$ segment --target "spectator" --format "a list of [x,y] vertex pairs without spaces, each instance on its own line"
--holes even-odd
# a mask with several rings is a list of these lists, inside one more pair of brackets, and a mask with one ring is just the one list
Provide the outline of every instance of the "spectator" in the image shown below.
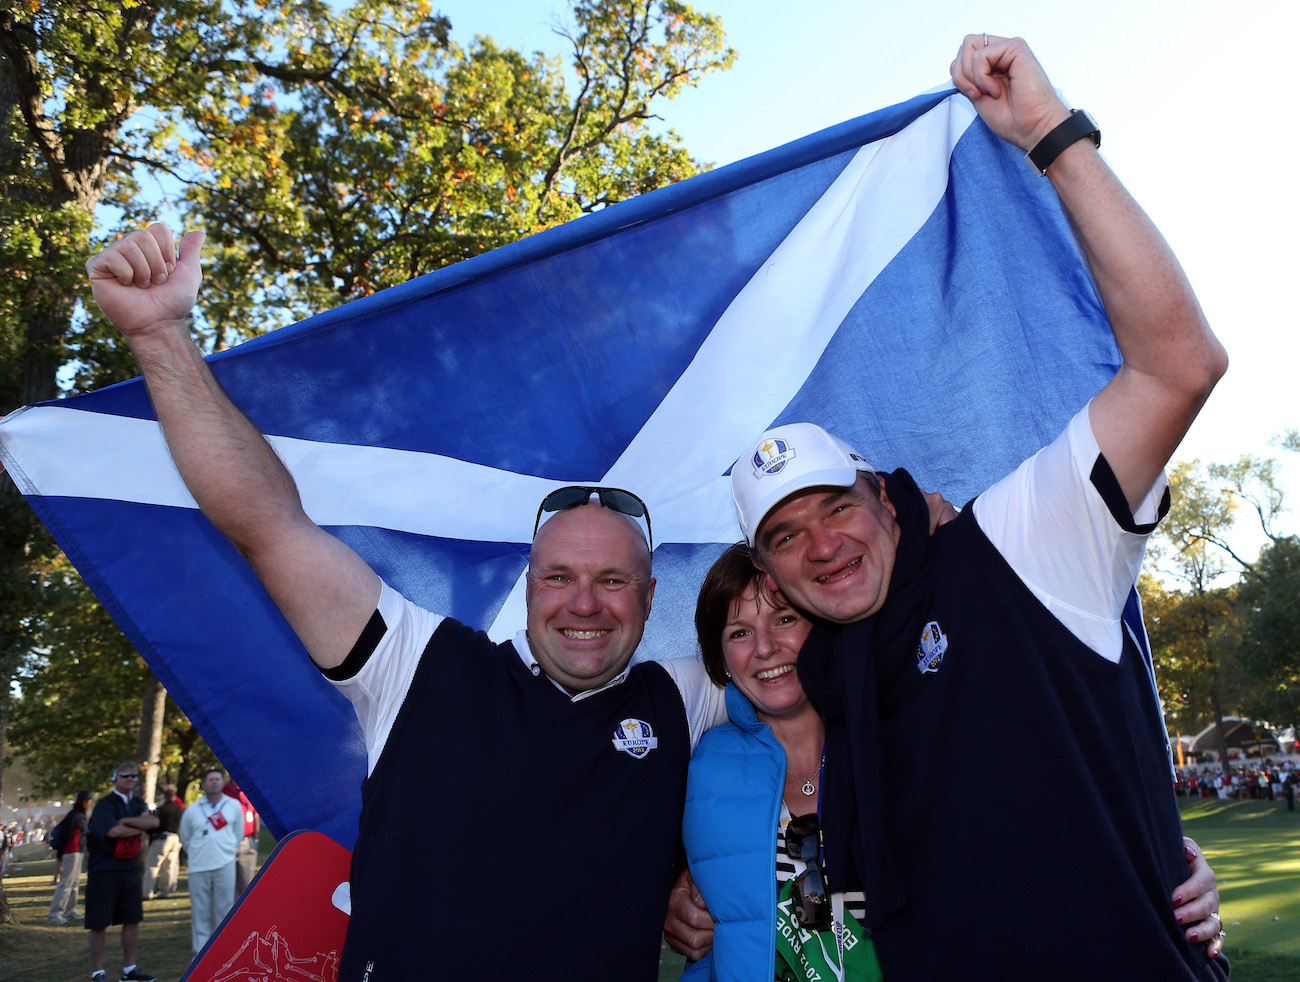
[[235,898],[241,897],[257,871],[258,849],[258,839],[260,831],[260,818],[248,797],[244,793],[232,778],[223,789],[223,793],[239,802],[243,812],[243,831],[236,860]]
[[0,878],[6,874],[12,849],[16,844],[15,833],[16,823],[11,823],[7,826],[0,826]]
[[163,799],[154,811],[159,820],[159,825],[152,838],[146,865],[143,889],[145,899],[166,898],[176,889],[179,873],[180,841],[178,836],[180,820],[186,807],[177,795],[177,788],[173,783],[163,786]]
[[202,783],[204,796],[186,810],[181,820],[179,835],[182,847],[186,850],[192,913],[192,945],[194,953],[198,954],[229,911],[234,902],[235,860],[243,829],[243,814],[238,802],[222,793],[226,775],[217,768],[205,772]]
[[48,912],[48,923],[59,926],[82,917],[76,911],[83,855],[88,847],[88,815],[93,797],[89,790],[81,790],[77,794],[74,804],[68,813],[56,828],[60,830],[54,844],[59,863],[59,880]]
[[112,773],[113,789],[94,805],[89,827],[88,874],[85,926],[90,931],[89,944],[92,969],[91,982],[108,982],[103,967],[107,928],[120,923],[124,966],[120,978],[124,982],[155,982],[155,978],[139,968],[135,961],[140,921],[144,918],[139,858],[143,849],[145,835],[157,827],[158,818],[147,812],[144,801],[133,794],[140,775],[138,765],[127,761]]

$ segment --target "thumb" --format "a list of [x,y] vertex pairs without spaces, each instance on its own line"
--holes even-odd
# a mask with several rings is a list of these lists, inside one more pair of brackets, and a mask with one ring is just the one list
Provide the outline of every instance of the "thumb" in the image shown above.
[[185,232],[179,244],[179,261],[188,265],[193,265],[196,269],[201,268],[200,254],[202,245],[205,240],[206,233],[200,230]]

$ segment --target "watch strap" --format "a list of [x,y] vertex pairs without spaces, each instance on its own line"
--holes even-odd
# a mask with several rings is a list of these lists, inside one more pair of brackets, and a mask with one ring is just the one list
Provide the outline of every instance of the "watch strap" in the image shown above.
[[1073,109],[1070,116],[1053,129],[1025,154],[1026,158],[1041,175],[1045,175],[1047,169],[1064,150],[1077,141],[1086,137],[1091,139],[1096,147],[1100,147],[1100,130],[1092,116],[1087,111],[1080,109]]

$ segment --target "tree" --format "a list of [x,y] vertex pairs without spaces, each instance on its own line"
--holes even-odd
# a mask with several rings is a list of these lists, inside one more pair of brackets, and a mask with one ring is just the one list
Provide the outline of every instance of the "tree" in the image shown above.
[[[28,628],[36,652],[19,678],[23,696],[15,703],[11,727],[12,744],[19,748],[34,781],[34,791],[52,797],[65,797],[78,787],[103,787],[108,768],[124,760],[156,761],[164,772],[188,775],[214,758],[182,714],[102,606],[89,593],[63,556],[41,567],[43,606],[31,612]],[[140,740],[154,732],[154,727],[142,725],[142,716],[156,705],[161,713],[158,746],[152,753],[140,754]],[[152,789],[141,788],[138,793],[152,801]],[[142,693],[161,693],[156,699],[142,699]]]
[[1170,476],[1171,507],[1157,532],[1149,554],[1160,572],[1184,585],[1185,589],[1172,594],[1164,592],[1152,578],[1145,578],[1143,596],[1158,678],[1163,677],[1162,692],[1169,721],[1197,730],[1210,721],[1219,725],[1220,761],[1228,761],[1222,723],[1230,695],[1228,682],[1235,677],[1235,633],[1224,631],[1232,612],[1232,592],[1214,585],[1230,571],[1225,554],[1236,557],[1224,543],[1235,518],[1236,504],[1232,493],[1203,473],[1199,461],[1176,464]]
[[[58,277],[39,277],[32,268],[39,265],[41,230],[55,237],[70,235],[68,216],[42,198],[42,186],[34,171],[36,150],[17,120],[16,107],[20,98],[19,74],[8,57],[0,58],[0,265],[10,273],[0,279],[0,405],[3,409],[54,396],[58,341],[50,333],[55,317],[33,317],[33,310],[59,293]],[[7,475],[0,474],[0,739],[0,794],[3,790],[3,761],[7,751],[7,724],[11,707],[11,681],[30,656],[30,639],[25,629],[26,612],[38,601],[38,580],[30,566],[54,553],[53,543],[23,502]],[[0,923],[13,922],[0,887]],[[7,29],[8,12],[0,12],[0,38]]]
[[1256,718],[1268,721],[1273,728],[1300,726],[1300,538],[1293,536],[1274,540],[1262,550],[1256,565],[1257,575],[1242,585],[1241,600],[1250,615],[1243,645],[1242,660],[1246,669],[1257,682],[1243,704],[1244,712]]
[[1223,704],[1234,705],[1237,688],[1235,657],[1239,625],[1232,589],[1213,590],[1203,593],[1167,589],[1158,578],[1144,572],[1138,585],[1157,671],[1157,685],[1170,733],[1196,733],[1212,720],[1223,718]]
[[1281,536],[1277,528],[1280,517],[1286,510],[1285,495],[1279,484],[1280,464],[1275,458],[1260,458],[1254,455],[1243,455],[1234,464],[1209,464],[1198,488],[1198,502],[1206,500],[1208,495],[1218,495],[1218,504],[1209,513],[1198,516],[1203,520],[1188,527],[1187,535],[1226,556],[1247,579],[1254,578],[1260,575],[1255,563],[1242,557],[1228,535],[1235,523],[1237,509],[1244,508],[1253,513],[1260,530],[1270,542],[1277,542]]
[[276,71],[277,86],[248,87],[222,111],[199,113],[194,137],[179,144],[180,151],[211,172],[189,185],[188,201],[219,249],[210,265],[203,306],[219,344],[266,318],[253,313],[271,308],[288,317],[328,308],[693,174],[698,168],[674,136],[652,136],[646,126],[654,98],[670,97],[708,71],[729,65],[734,53],[722,48],[719,23],[678,2],[575,3],[573,26],[556,28],[567,44],[578,91],[570,94],[558,59],[523,56],[480,37],[466,50],[437,32],[421,33],[395,9],[385,21],[369,21],[373,8],[355,7],[355,20],[335,24],[335,32],[366,35],[365,56],[334,70],[311,38],[286,42],[286,58],[294,68]]
[[[1234,617],[1234,590],[1215,587],[1219,580],[1245,565],[1228,543],[1239,505],[1216,463],[1204,470],[1198,460],[1176,464],[1170,475],[1171,508],[1157,531],[1151,552],[1158,571],[1183,585],[1182,591],[1166,594],[1150,576],[1144,580],[1143,605],[1148,609],[1148,626],[1169,725],[1199,730],[1209,722],[1218,723],[1219,761],[1227,763],[1227,746],[1223,732],[1223,717],[1236,703],[1236,631],[1225,630]],[[1243,457],[1231,473],[1244,481],[1254,461]]]
[[[1197,461],[1175,465],[1170,476],[1172,505],[1154,538],[1150,554],[1156,570],[1185,589],[1170,591],[1149,575],[1140,584],[1169,725],[1195,730],[1212,721],[1220,725],[1220,760],[1227,760],[1222,724],[1224,713],[1260,704],[1259,689],[1266,675],[1261,644],[1247,645],[1244,640],[1255,636],[1262,599],[1275,597],[1269,585],[1278,575],[1268,555],[1288,541],[1276,528],[1286,508],[1284,495],[1278,483],[1279,461],[1246,454],[1233,463],[1203,466]],[[1268,542],[1257,561],[1244,558],[1232,535],[1241,509],[1251,512]],[[1286,668],[1281,664],[1273,686],[1284,684]]]
[[[1240,664],[1251,684],[1243,690],[1242,711],[1280,728],[1300,721],[1300,620],[1295,607],[1300,594],[1300,563],[1296,559],[1300,544],[1294,536],[1282,536],[1276,526],[1287,509],[1284,494],[1278,483],[1280,464],[1276,459],[1261,459],[1247,455],[1230,465],[1211,465],[1208,472],[1233,499],[1253,512],[1267,540],[1257,559],[1250,563],[1241,558],[1224,536],[1207,534],[1204,540],[1232,558],[1241,569],[1242,640]],[[1284,449],[1300,452],[1300,430],[1289,429],[1276,436],[1272,442]]]

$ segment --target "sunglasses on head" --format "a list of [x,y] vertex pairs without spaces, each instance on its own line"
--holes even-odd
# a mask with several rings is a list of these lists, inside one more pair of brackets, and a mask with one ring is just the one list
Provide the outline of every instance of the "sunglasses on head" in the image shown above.
[[622,489],[594,486],[566,486],[551,492],[543,498],[538,510],[533,535],[537,534],[543,514],[567,510],[585,504],[594,493],[602,506],[618,513],[634,518],[641,518],[645,520],[648,546],[653,552],[653,543],[650,520],[646,505],[637,495]]
[[818,816],[813,813],[792,818],[785,831],[785,842],[787,855],[806,864],[806,869],[793,879],[792,910],[797,921],[805,929],[811,931],[828,930],[832,924],[832,912],[823,869],[819,860],[821,840]]

